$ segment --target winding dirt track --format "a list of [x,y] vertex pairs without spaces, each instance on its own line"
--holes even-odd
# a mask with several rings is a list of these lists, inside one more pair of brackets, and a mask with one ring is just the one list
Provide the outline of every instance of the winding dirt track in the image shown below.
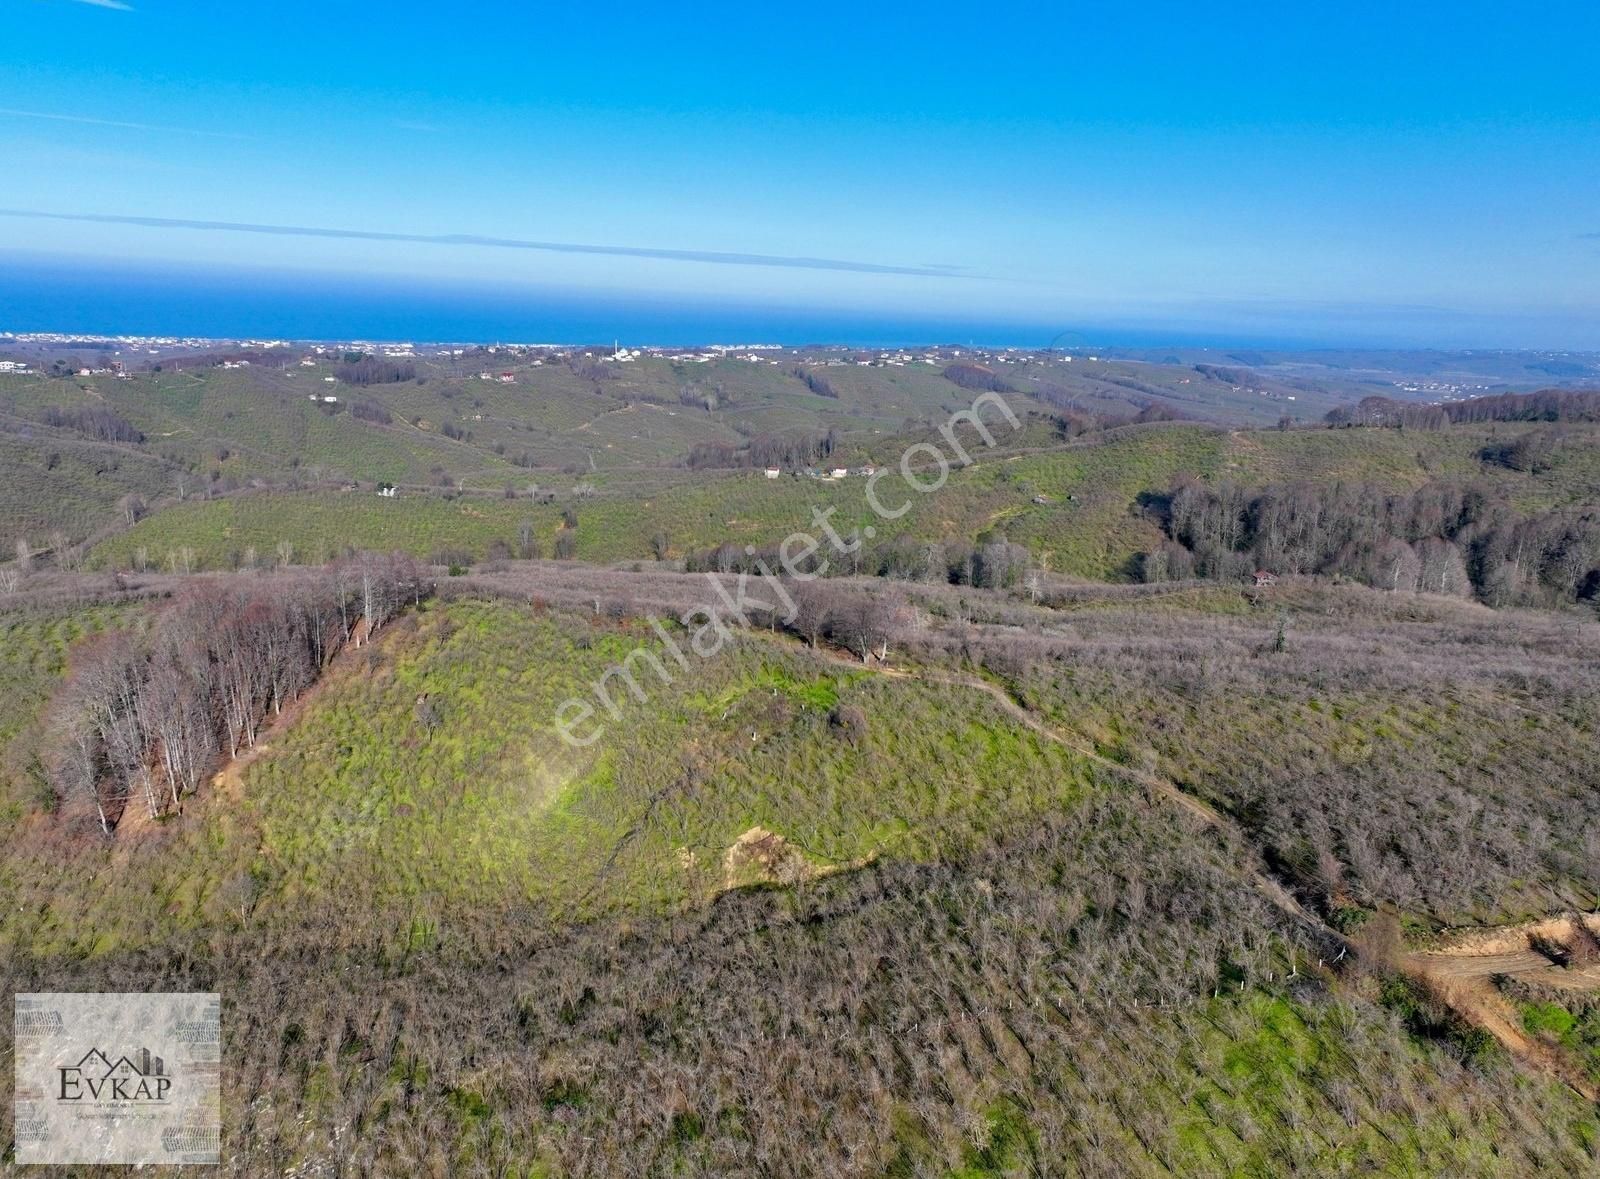
[[1526,1035],[1513,1005],[1494,984],[1497,975],[1564,990],[1585,991],[1600,989],[1600,962],[1589,957],[1596,947],[1595,937],[1600,931],[1600,913],[1552,917],[1522,925],[1456,932],[1440,945],[1405,955],[1404,967],[1411,975],[1425,981],[1460,1015],[1494,1035],[1514,1055],[1537,1068],[1558,1077],[1591,1101],[1600,1100],[1600,1091],[1570,1060],[1550,1045]]
[[[1448,1005],[1459,1017],[1490,1033],[1516,1058],[1540,1072],[1558,1078],[1590,1101],[1600,1101],[1600,1091],[1569,1059],[1547,1043],[1531,1038],[1523,1029],[1516,1010],[1495,985],[1497,975],[1583,992],[1600,988],[1600,914],[1556,916],[1518,926],[1492,927],[1457,932],[1429,949],[1403,954],[1398,966]],[[983,692],[1019,724],[1173,803],[1204,824],[1231,834],[1247,847],[1251,842],[1228,817],[1166,778],[1124,765],[1100,754],[1088,739],[1059,729],[1029,711],[1001,686],[972,675],[938,671],[924,673],[864,663],[832,649],[818,648],[812,652],[828,661],[892,678],[921,680]],[[1283,885],[1258,866],[1248,869],[1255,887],[1280,911],[1350,949],[1349,940],[1299,903]],[[1588,947],[1597,953],[1592,961],[1562,963],[1545,948]]]
[[[864,664],[853,656],[820,646],[812,651],[828,661],[892,678],[918,680],[979,691],[990,697],[1009,717],[1035,733],[1070,750],[1085,759],[1168,800],[1208,827],[1236,834],[1232,822],[1206,802],[1189,794],[1172,781],[1119,763],[1098,752],[1091,741],[1051,725],[1028,710],[1001,686],[975,676],[949,672],[920,673],[886,666],[880,663]],[[1275,907],[1296,920],[1308,924],[1344,945],[1347,940],[1302,906],[1278,881],[1253,866],[1250,870],[1251,880]],[[1250,841],[1239,838],[1246,847]]]
[[[1561,1080],[1591,1101],[1600,1101],[1596,1087],[1555,1048],[1526,1034],[1514,1008],[1495,986],[1496,977],[1505,976],[1558,988],[1587,991],[1600,989],[1600,914],[1557,916],[1523,925],[1458,931],[1425,950],[1404,953],[1398,966],[1446,1003],[1459,1016],[1493,1035],[1507,1050],[1530,1067]],[[894,679],[918,680],[984,693],[1014,722],[1178,807],[1201,824],[1228,834],[1246,848],[1252,843],[1230,818],[1165,777],[1119,763],[1099,753],[1090,739],[1056,727],[1032,713],[1001,686],[970,674],[930,670],[924,672],[867,663],[830,648],[815,648],[809,653],[830,663]],[[242,771],[268,748],[267,738],[289,726],[342,666],[354,659],[351,648],[336,656],[326,674],[262,732],[256,748],[245,752],[219,772],[213,784],[224,790],[242,789]],[[1259,864],[1246,868],[1254,886],[1281,912],[1342,946],[1353,949],[1347,939],[1306,908]],[[761,636],[792,651],[793,643],[773,636]]]
[[[941,673],[927,677],[928,681],[948,684],[985,692],[1011,717],[1034,732],[1069,749],[1097,765],[1146,788],[1159,797],[1165,798],[1204,824],[1217,830],[1232,831],[1232,823],[1207,803],[1184,791],[1175,782],[1130,767],[1102,755],[1087,740],[1068,733],[1039,719],[1000,686],[976,677]],[[1314,927],[1343,943],[1343,938],[1308,911],[1277,881],[1258,868],[1251,867],[1251,880],[1273,905],[1291,917]]]

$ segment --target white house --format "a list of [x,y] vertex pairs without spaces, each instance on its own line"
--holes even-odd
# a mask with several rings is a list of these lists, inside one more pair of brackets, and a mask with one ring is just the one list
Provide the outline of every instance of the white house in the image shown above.
[[831,469],[830,476],[835,479],[842,479],[846,477],[848,473],[846,468],[841,467]]
[[767,467],[764,472],[766,479],[773,480],[779,478],[781,472],[780,468],[774,467]]

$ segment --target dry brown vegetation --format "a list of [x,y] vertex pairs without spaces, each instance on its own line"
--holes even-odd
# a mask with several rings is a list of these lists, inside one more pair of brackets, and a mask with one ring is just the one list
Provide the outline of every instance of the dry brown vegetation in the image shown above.
[[[1344,586],[1041,588],[1040,601],[971,587],[843,579],[813,584],[805,623],[756,617],[728,679],[698,672],[608,736],[593,785],[626,829],[611,854],[654,838],[716,879],[702,895],[654,912],[587,894],[583,918],[494,886],[445,893],[420,872],[389,893],[354,878],[320,890],[273,865],[287,836],[236,800],[199,793],[186,813],[107,854],[53,842],[49,868],[30,847],[53,817],[24,815],[0,871],[18,889],[0,987],[26,989],[219,989],[225,997],[225,1168],[232,1174],[585,1175],[992,1175],[1577,1174],[1595,1167],[1600,1121],[1572,1090],[1497,1053],[1486,1036],[1399,978],[1405,928],[1594,905],[1600,874],[1594,841],[1600,628],[1582,619]],[[487,766],[452,731],[476,707],[509,710],[518,677],[567,674],[496,637],[549,632],[589,669],[651,639],[639,616],[675,617],[712,599],[705,576],[509,561],[500,571],[439,579],[442,602],[387,630],[349,675],[370,688],[312,708],[400,708],[404,715],[369,717],[376,732],[405,732],[418,773],[463,766],[415,795],[448,845],[452,804],[488,805],[475,779]],[[752,737],[822,791],[824,766],[843,756],[881,796],[891,789],[884,748],[922,760],[927,820],[967,807],[950,837],[832,861],[812,854],[823,823],[739,822],[718,848],[677,833],[727,801]],[[293,578],[53,578],[58,593],[173,596],[134,629],[148,654],[195,600],[288,584]],[[1058,782],[1004,780],[1066,763],[1008,752],[996,779],[956,784],[950,734],[1015,750],[1046,729],[1092,752]],[[247,872],[191,883],[146,871],[150,857],[189,857],[212,842],[244,846]],[[86,879],[160,913],[95,949]],[[1254,885],[1259,873],[1284,882],[1321,918],[1357,933],[1358,951]],[[339,774],[373,777],[371,752],[352,757],[356,736],[328,726]],[[39,581],[16,625],[87,608],[50,604]],[[291,774],[259,777],[251,767],[238,789],[313,790]],[[306,825],[370,831],[357,807]],[[593,886],[602,892],[636,879],[631,861]],[[1176,807],[1155,781],[1215,806]],[[678,730],[656,720],[685,707],[698,719]],[[831,817],[868,807],[864,795],[839,799]],[[465,844],[426,849],[447,863]]]
[[1201,616],[1144,605],[1073,612],[1069,621],[934,629],[920,640],[1012,683],[1021,701],[1132,764],[1148,762],[1239,821],[1282,876],[1325,912],[1390,904],[1444,923],[1484,922],[1594,904],[1600,885],[1600,841],[1595,834],[1600,781],[1594,741],[1600,722],[1600,627],[1577,616],[1488,611],[1439,599],[1405,598],[1351,588],[1342,591],[1224,592],[1209,601],[1230,612]]
[[410,560],[367,556],[320,571],[253,579],[205,579],[185,588],[148,635],[111,634],[75,650],[70,673],[51,716],[47,771],[64,807],[89,806],[103,835],[111,837],[132,804],[151,821],[178,810],[221,763],[255,746],[259,730],[310,686],[342,647],[371,637],[405,605],[419,603],[427,585]]

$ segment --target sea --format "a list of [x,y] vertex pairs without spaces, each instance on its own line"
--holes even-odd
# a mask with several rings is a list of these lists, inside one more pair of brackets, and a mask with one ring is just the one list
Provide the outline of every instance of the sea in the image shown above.
[[767,302],[701,301],[634,293],[501,286],[257,270],[242,271],[123,262],[100,263],[0,252],[0,332],[298,340],[594,344],[681,346],[716,343],[823,344],[869,347],[938,343],[996,347],[1081,349],[1092,345],[1134,347],[1217,345],[1286,348],[1313,346],[1314,338],[1240,331],[1218,334],[1091,320],[922,314],[896,309],[831,308]]

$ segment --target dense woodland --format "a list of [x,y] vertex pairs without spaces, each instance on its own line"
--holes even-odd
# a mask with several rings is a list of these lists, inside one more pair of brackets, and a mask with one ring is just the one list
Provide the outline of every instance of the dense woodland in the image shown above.
[[816,395],[835,399],[839,398],[838,392],[828,380],[814,369],[802,365],[793,367],[790,374],[802,382],[810,392]]
[[1237,581],[1260,569],[1277,575],[1312,574],[1346,577],[1387,590],[1477,597],[1494,606],[1594,601],[1600,594],[1600,509],[1520,513],[1489,485],[1431,484],[1409,495],[1393,495],[1371,485],[1298,483],[1250,489],[1225,481],[1210,485],[1189,479],[1151,502],[1160,513],[1171,543],[1143,557],[1143,577],[1153,582],[1197,577]]
[[853,548],[843,554],[824,548],[784,565],[781,545],[739,547],[729,543],[686,554],[683,567],[690,572],[744,573],[758,575],[766,571],[783,571],[816,577],[847,577],[876,576],[895,581],[947,584],[992,589],[1028,588],[1034,584],[1034,563],[1029,549],[992,534],[984,535],[977,544],[954,538],[924,541],[902,536],[876,544],[857,539]]
[[763,434],[752,436],[740,444],[718,443],[697,443],[689,451],[686,462],[691,469],[757,467],[775,466],[791,472],[828,459],[840,445],[838,432],[831,430],[820,434]]
[[1356,426],[1422,429],[1440,429],[1455,423],[1511,422],[1600,422],[1600,392],[1569,391],[1552,389],[1537,392],[1496,394],[1438,404],[1422,404],[1378,396],[1364,398],[1354,406],[1336,408],[1324,417],[1328,425],[1336,427]]
[[143,432],[114,411],[105,407],[49,407],[44,411],[43,420],[47,426],[71,430],[88,437],[110,442],[142,443],[145,439]]
[[344,383],[360,386],[390,384],[414,380],[418,374],[415,365],[409,362],[392,360],[370,355],[357,355],[352,359],[347,359],[335,368],[335,376]]
[[944,378],[961,388],[976,392],[1015,393],[1015,388],[991,369],[985,366],[967,363],[957,363],[946,367],[941,371]]

